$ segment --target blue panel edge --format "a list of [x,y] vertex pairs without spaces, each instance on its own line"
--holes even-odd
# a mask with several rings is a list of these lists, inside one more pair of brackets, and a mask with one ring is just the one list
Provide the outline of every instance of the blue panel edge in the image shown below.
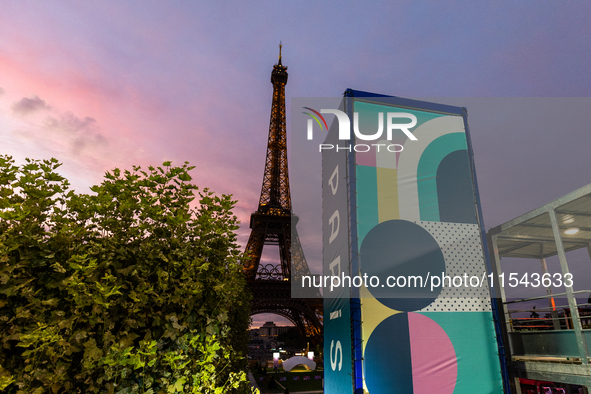
[[[363,366],[362,337],[361,328],[362,324],[361,315],[361,306],[358,289],[353,288],[350,295],[351,330],[352,336],[352,351],[353,389],[355,394],[363,392]],[[358,258],[357,232],[356,191],[356,184],[355,151],[351,150],[347,156],[347,179],[349,194],[349,223],[350,249],[351,275],[355,275],[359,271]],[[345,95],[345,111],[351,120],[352,117],[353,107],[351,100],[346,99],[350,96]],[[351,140],[346,143],[351,145]]]
[[371,101],[414,109],[457,115],[461,115],[465,112],[465,107],[460,107],[436,103],[399,97],[395,96],[390,96],[351,89],[346,89],[343,95],[346,97],[351,97],[361,99],[365,98],[368,99],[372,99]]

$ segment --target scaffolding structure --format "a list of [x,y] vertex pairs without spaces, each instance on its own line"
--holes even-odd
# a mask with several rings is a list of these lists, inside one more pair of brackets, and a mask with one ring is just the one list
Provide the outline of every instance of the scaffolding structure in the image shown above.
[[[576,292],[572,286],[564,286],[564,292],[553,293],[552,287],[556,285],[559,279],[566,285],[570,284],[569,279],[575,281],[567,260],[566,252],[586,248],[591,259],[591,183],[564,196],[489,230],[487,234],[493,270],[495,296],[502,307],[501,316],[505,340],[509,345],[507,361],[514,378],[544,380],[591,387],[591,366],[590,362],[591,326],[587,316],[591,314],[590,302],[577,304],[576,296],[589,295],[591,284]],[[540,261],[540,270],[536,273],[529,272],[526,281],[532,279],[539,281],[539,287],[545,290],[546,295],[515,300],[508,300],[505,291],[510,279],[520,281],[521,277],[514,276],[510,278],[511,272],[504,272],[501,266],[501,258],[519,258],[536,259]],[[560,272],[552,274],[548,271],[547,258],[557,256],[560,264]],[[548,306],[536,309],[519,308],[520,304],[548,299]],[[515,317],[528,313],[531,317]],[[520,393],[517,383],[515,392]]]

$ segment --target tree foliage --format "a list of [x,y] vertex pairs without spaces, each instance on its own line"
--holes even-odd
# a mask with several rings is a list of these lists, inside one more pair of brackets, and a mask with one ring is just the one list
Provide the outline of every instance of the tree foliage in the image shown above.
[[[101,185],[92,187],[93,194],[77,194],[70,190],[68,181],[55,172],[60,165],[55,159],[42,161],[30,160],[18,167],[9,156],[0,156],[0,333],[2,348],[0,352],[0,389],[10,393],[223,393],[248,391],[244,371],[249,309],[236,241],[237,220],[231,211],[235,203],[228,195],[219,196],[206,189],[200,191],[191,183],[190,166],[174,167],[167,161],[161,167],[107,172]],[[197,208],[190,207],[197,192],[199,197]]]

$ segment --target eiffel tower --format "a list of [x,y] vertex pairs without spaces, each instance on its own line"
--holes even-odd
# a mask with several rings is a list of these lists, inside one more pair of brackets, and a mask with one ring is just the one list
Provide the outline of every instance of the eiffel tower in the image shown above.
[[[297,327],[304,338],[313,344],[321,342],[322,324],[322,300],[318,298],[291,298],[291,281],[310,274],[295,226],[298,219],[292,212],[287,157],[285,96],[285,87],[288,78],[287,67],[282,65],[281,52],[282,45],[279,45],[279,62],[273,66],[271,81],[273,85],[273,96],[265,168],[261,194],[257,211],[251,214],[250,223],[251,233],[245,252],[251,258],[244,264],[244,271],[253,297],[251,314],[272,313],[285,317]],[[261,264],[261,256],[265,245],[279,245],[279,264]]]

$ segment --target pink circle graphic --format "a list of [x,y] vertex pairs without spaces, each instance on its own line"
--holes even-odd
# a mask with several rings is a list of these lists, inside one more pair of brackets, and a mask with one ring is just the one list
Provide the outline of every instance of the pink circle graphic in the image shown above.
[[425,315],[409,312],[408,316],[410,340],[410,346],[412,365],[413,394],[453,394],[457,378],[457,360],[453,344],[445,331],[434,321]]

